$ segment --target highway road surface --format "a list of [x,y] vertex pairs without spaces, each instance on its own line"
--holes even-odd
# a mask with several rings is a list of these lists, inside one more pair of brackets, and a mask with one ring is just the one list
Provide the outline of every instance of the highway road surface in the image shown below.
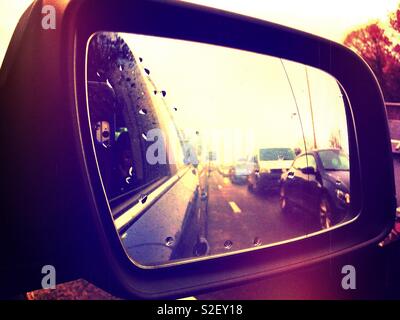
[[206,233],[206,237],[210,246],[210,254],[217,254],[265,245],[287,240],[306,235],[308,233],[320,230],[318,216],[298,211],[294,211],[287,215],[282,213],[279,206],[279,196],[278,192],[262,193],[255,193],[248,191],[246,183],[238,184],[233,182],[227,177],[222,176],[217,170],[212,170],[208,178],[208,203]]

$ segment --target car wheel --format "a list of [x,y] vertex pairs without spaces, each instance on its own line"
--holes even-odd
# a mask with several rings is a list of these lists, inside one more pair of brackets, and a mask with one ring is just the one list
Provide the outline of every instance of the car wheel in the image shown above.
[[327,229],[331,228],[334,224],[334,220],[331,202],[330,202],[329,198],[325,195],[323,195],[320,200],[319,207],[319,211],[320,225],[322,229]]
[[288,199],[287,198],[284,187],[282,186],[281,185],[280,191],[280,195],[279,199],[281,211],[282,213],[286,214],[291,212],[291,206]]

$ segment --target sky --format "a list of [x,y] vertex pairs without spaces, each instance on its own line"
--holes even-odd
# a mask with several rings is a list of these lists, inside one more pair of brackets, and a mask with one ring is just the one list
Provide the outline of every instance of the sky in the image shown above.
[[[289,26],[322,36],[335,41],[341,42],[349,31],[356,27],[377,19],[385,19],[390,11],[394,11],[400,2],[400,0],[337,0],[333,1],[313,0],[202,0],[194,0],[190,2],[211,6],[251,16]],[[32,0],[0,0],[0,61],[2,61],[13,31],[17,23],[20,16],[29,5]]]
[[219,156],[219,160],[229,163],[241,158],[246,158],[260,148],[299,148],[305,150],[303,139],[312,144],[313,132],[310,110],[310,100],[313,108],[315,129],[318,148],[328,148],[331,135],[339,132],[343,147],[347,150],[347,134],[343,98],[336,80],[329,75],[315,68],[307,67],[307,73],[304,65],[264,55],[228,48],[191,42],[130,34],[120,34],[130,48],[139,63],[142,70],[150,70],[150,76],[158,90],[165,90],[167,103],[176,118],[178,125],[189,137],[197,139],[197,130],[204,150],[215,151]]

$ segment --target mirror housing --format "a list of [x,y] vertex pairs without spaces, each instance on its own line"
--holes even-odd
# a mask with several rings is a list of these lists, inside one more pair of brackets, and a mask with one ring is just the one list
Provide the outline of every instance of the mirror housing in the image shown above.
[[314,167],[309,166],[309,167],[302,168],[301,171],[303,174],[310,175],[315,175],[317,173]]
[[[57,27],[54,31],[41,29],[41,1],[35,2],[22,17],[5,58],[0,79],[0,98],[4,135],[14,138],[3,142],[3,166],[8,169],[1,180],[3,195],[3,213],[7,218],[0,233],[3,255],[8,257],[0,277],[3,293],[27,291],[40,287],[42,265],[55,265],[59,282],[82,277],[120,297],[153,298],[178,297],[237,284],[306,266],[376,244],[391,230],[394,221],[396,204],[390,141],[383,98],[377,81],[370,69],[355,53],[338,44],[321,38],[272,23],[181,2],[71,0],[67,1],[44,1],[57,9]],[[313,66],[330,74],[338,80],[351,103],[347,109],[350,142],[352,209],[359,213],[356,220],[332,231],[256,251],[166,268],[144,269],[134,266],[123,249],[115,228],[101,182],[91,141],[87,108],[85,67],[87,41],[94,33],[102,30],[150,35],[207,43],[271,55]],[[374,119],[375,131],[370,131],[370,119]],[[369,169],[373,166],[381,168],[379,172]]]

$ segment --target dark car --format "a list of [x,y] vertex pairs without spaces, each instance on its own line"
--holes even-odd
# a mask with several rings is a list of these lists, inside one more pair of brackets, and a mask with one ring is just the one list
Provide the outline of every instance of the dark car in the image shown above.
[[301,154],[295,159],[289,171],[282,175],[280,193],[280,205],[282,212],[287,213],[294,206],[299,207],[318,214],[322,228],[326,229],[340,222],[344,217],[349,207],[350,202],[349,181],[349,158],[344,152],[338,149],[325,149],[323,150],[316,150]]

